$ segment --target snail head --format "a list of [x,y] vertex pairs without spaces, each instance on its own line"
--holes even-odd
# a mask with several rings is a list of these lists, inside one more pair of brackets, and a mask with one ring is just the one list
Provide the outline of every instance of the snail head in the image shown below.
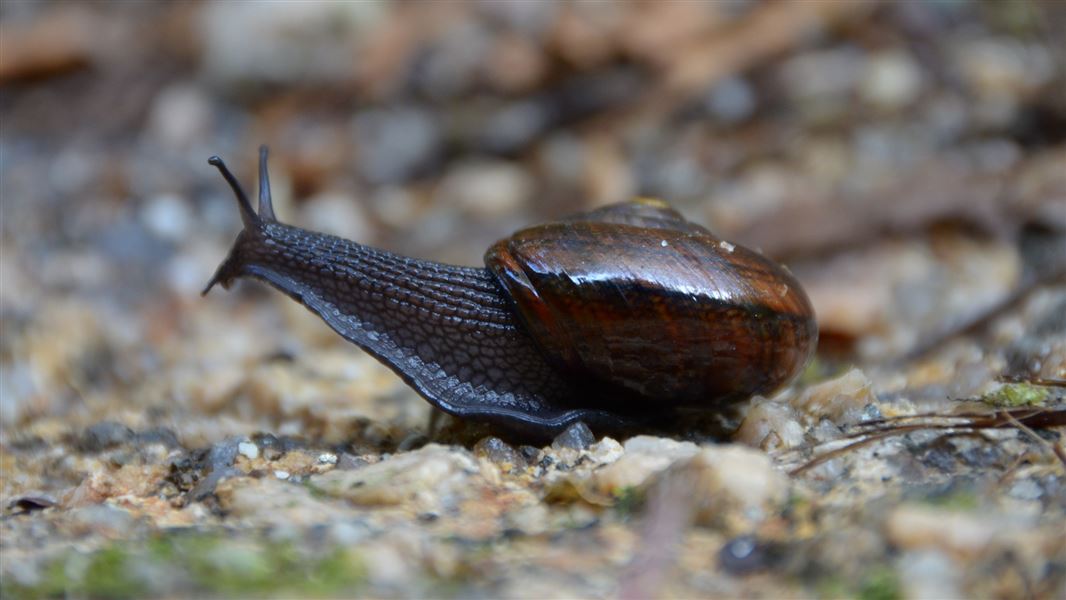
[[200,295],[206,295],[216,283],[228,289],[234,279],[240,275],[241,260],[240,251],[246,238],[259,234],[266,223],[276,221],[272,201],[267,164],[269,151],[267,145],[261,145],[259,151],[259,193],[258,214],[253,210],[250,200],[239,182],[220,157],[212,155],[207,162],[218,169],[232,190],[237,201],[244,228],[240,233],[227,256],[203,290]]

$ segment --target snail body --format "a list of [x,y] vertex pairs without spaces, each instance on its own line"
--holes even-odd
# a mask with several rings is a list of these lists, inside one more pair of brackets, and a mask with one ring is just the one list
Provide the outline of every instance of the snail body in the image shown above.
[[240,276],[261,279],[306,306],[342,336],[378,358],[436,407],[460,417],[484,420],[531,434],[552,434],[581,419],[593,427],[626,426],[657,419],[679,410],[718,410],[731,403],[776,390],[798,374],[812,354],[818,335],[811,305],[797,281],[781,267],[754,252],[718,239],[705,229],[687,221],[662,201],[644,199],[613,205],[554,222],[523,229],[491,246],[485,256],[486,268],[461,267],[405,257],[351,241],[282,224],[273,216],[264,148],[260,152],[260,190],[258,215],[231,173],[217,156],[208,161],[222,172],[236,195],[245,227],[203,293],[217,283],[227,287]]

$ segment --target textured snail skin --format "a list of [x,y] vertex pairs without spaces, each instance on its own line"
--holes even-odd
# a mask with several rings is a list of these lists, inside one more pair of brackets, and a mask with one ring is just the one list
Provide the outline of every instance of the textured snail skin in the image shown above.
[[491,422],[527,434],[550,435],[581,419],[593,427],[623,427],[660,419],[676,407],[697,407],[711,409],[780,387],[802,369],[813,351],[817,336],[812,310],[801,288],[785,270],[755,253],[721,242],[659,201],[641,200],[608,207],[555,223],[525,229],[491,247],[486,256],[487,269],[455,266],[405,257],[336,237],[285,225],[273,218],[264,147],[260,152],[260,195],[257,215],[237,181],[217,156],[208,161],[222,172],[237,197],[245,227],[204,293],[217,282],[228,288],[235,279],[246,276],[267,282],[317,314],[334,330],[390,367],[432,404],[453,415]]

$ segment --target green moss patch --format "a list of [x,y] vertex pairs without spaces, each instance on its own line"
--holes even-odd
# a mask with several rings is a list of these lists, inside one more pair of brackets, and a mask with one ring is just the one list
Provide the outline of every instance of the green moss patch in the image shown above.
[[343,547],[311,552],[302,551],[290,543],[265,540],[234,540],[215,534],[191,534],[171,533],[144,542],[132,543],[117,542],[88,554],[71,551],[48,565],[37,583],[28,585],[5,581],[0,586],[0,595],[6,598],[42,598],[63,597],[128,598],[165,593],[268,597],[320,597],[350,595],[362,588],[366,573],[360,561]]
[[1043,405],[1049,398],[1051,394],[1047,388],[1026,383],[1008,383],[982,397],[982,401],[993,406],[1004,408],[1011,408]]

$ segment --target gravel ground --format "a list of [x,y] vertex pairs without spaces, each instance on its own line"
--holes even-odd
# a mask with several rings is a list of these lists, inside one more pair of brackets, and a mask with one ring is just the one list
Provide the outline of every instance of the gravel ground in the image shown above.
[[[1066,597],[1066,56],[1066,4],[1018,0],[995,2],[623,2],[83,3],[10,1],[0,6],[0,587],[3,597],[863,597]],[[552,440],[524,440],[436,413],[389,370],[341,339],[300,306],[254,282],[198,295],[241,226],[229,192],[205,159],[218,153],[250,184],[259,143],[271,145],[274,204],[281,220],[432,260],[477,266],[487,246],[519,227],[639,195],[667,198],[686,216],[786,264],[806,287],[819,318],[820,353],[797,382],[770,398],[755,397],[734,415],[610,437],[579,424]]]

